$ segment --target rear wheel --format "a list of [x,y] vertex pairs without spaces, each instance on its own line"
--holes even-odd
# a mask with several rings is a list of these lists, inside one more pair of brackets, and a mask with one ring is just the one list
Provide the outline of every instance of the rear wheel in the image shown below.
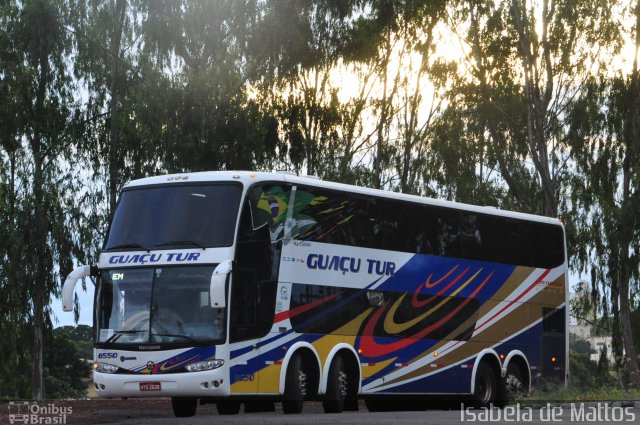
[[195,415],[197,408],[197,399],[193,398],[180,398],[172,397],[171,401],[174,414],[177,417],[191,417]]
[[496,401],[498,389],[498,379],[492,368],[485,362],[481,362],[478,366],[476,373],[475,386],[473,397],[474,404],[476,408],[484,408],[488,407]]
[[506,393],[506,400],[513,400],[523,396],[527,394],[528,390],[525,386],[525,382],[521,368],[517,365],[512,363],[508,365],[505,379]]
[[217,410],[220,415],[235,415],[239,413],[241,403],[239,401],[229,400],[221,401],[216,403]]
[[300,354],[296,353],[291,358],[287,370],[285,381],[285,389],[282,404],[283,412],[286,414],[294,414],[301,413],[303,409],[304,399],[306,396],[308,391],[307,384],[307,373],[303,367],[303,362]]
[[325,413],[341,413],[345,407],[345,403],[351,385],[355,385],[350,380],[346,369],[344,360],[339,353],[334,359],[330,367],[327,385],[327,389],[323,403],[323,406]]

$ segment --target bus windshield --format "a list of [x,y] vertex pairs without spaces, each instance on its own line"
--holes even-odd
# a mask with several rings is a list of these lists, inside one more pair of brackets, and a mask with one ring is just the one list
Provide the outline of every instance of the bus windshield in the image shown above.
[[123,191],[113,219],[105,248],[106,250],[125,249],[157,249],[194,246],[201,247],[223,247],[232,245],[242,190],[242,185],[233,183],[188,185],[135,188]]
[[130,268],[106,270],[102,272],[96,298],[97,344],[155,344],[179,344],[184,346],[223,342],[225,338],[225,309],[215,309],[210,307],[209,289],[214,266],[195,266],[191,267],[146,268]]

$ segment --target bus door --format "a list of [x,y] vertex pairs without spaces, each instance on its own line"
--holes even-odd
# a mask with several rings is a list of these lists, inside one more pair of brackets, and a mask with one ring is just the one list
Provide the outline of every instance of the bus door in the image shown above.
[[[239,342],[242,349],[236,350],[236,358],[231,360],[231,370],[232,392],[251,393],[278,392],[269,390],[273,385],[274,366],[278,359],[266,359],[260,343],[267,337],[273,326],[276,300],[276,285],[287,209],[292,187],[278,183],[265,183],[250,188],[242,210],[237,239],[236,257],[234,265],[230,315],[230,340],[232,344]],[[268,379],[262,379],[264,374],[268,375]],[[267,387],[263,388],[262,380]]]
[[272,327],[275,307],[275,281],[258,281],[255,270],[237,266],[233,274],[230,333],[230,343],[241,342],[242,349],[238,349],[232,352],[230,377],[232,385],[232,393],[257,393],[260,383],[260,378],[266,365],[261,355],[260,338],[265,336]]

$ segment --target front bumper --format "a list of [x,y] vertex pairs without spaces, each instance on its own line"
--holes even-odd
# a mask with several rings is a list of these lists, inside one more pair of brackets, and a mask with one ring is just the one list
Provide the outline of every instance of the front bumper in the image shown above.
[[[133,374],[107,374],[94,371],[93,376],[94,384],[97,395],[101,397],[222,397],[230,395],[230,386],[223,366],[222,368],[207,371],[149,375]],[[154,388],[143,392],[141,388],[141,382],[144,388]],[[152,384],[160,383],[160,389],[156,391],[157,386]]]

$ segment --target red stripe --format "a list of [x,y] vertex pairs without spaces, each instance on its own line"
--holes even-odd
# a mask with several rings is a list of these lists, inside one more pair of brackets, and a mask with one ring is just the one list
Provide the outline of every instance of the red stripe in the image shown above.
[[341,293],[337,293],[326,297],[312,303],[303,305],[290,310],[284,311],[276,314],[274,319],[274,323],[277,323],[289,318],[305,312],[312,309],[317,306],[322,304],[330,300]]
[[443,318],[413,335],[390,344],[378,344],[372,336],[373,331],[383,312],[388,305],[390,301],[387,302],[384,307],[379,308],[378,310],[365,326],[364,335],[361,340],[361,347],[364,353],[368,357],[375,357],[382,356],[409,346],[441,326],[452,318],[470,302],[485,285],[493,275],[492,271],[487,277],[462,303]]
[[548,269],[533,283],[522,293],[514,300],[510,302],[507,306],[503,307],[500,311],[496,313],[490,318],[474,330],[476,331],[481,329],[485,326],[492,320],[501,313],[519,300],[529,292],[542,280],[550,273],[550,269]]
[[425,288],[429,289],[437,285],[443,281],[446,278],[454,271],[458,268],[458,265],[456,265],[448,272],[441,278],[434,282],[431,282],[431,277],[432,279],[433,274],[430,275],[424,283]]
[[[449,289],[456,283],[469,271],[470,267],[468,267],[445,287],[441,291],[425,300],[421,301],[417,301],[417,296],[422,286],[421,284],[416,290],[413,296],[412,295],[411,303],[414,308],[419,308],[423,307],[428,304],[437,297],[441,296],[445,292]],[[448,276],[457,266],[449,272],[443,278]],[[425,284],[426,285],[429,280],[431,275]],[[439,283],[439,281],[435,283]]]
[[548,269],[531,285],[521,294],[514,300],[510,302],[507,306],[503,307],[499,312],[495,314],[460,340],[459,340],[452,346],[445,351],[443,353],[452,351],[456,346],[463,342],[475,332],[482,328],[486,325],[494,318],[520,299],[534,288],[541,280],[545,278],[547,274],[552,270]]

